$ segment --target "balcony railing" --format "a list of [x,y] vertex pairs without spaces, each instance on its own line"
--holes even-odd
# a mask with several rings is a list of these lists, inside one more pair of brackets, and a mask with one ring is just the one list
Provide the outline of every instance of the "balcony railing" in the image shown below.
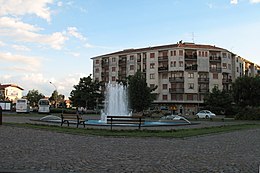
[[184,88],[169,88],[169,92],[172,93],[184,93]]
[[109,66],[109,62],[107,61],[102,61],[102,66]]
[[168,71],[168,66],[164,66],[162,67],[158,67],[158,72],[167,71]]
[[169,82],[173,83],[178,82],[183,83],[184,81],[184,77],[169,77]]
[[209,78],[198,78],[198,82],[201,83],[209,83]]
[[210,56],[209,59],[209,61],[220,62],[221,62],[221,57],[219,56]]
[[207,88],[201,88],[203,89],[199,88],[199,92],[202,93],[208,93],[209,91],[209,89]]
[[210,72],[216,72],[221,73],[222,72],[222,68],[220,67],[210,67]]
[[185,70],[197,71],[197,69],[198,65],[196,64],[192,65],[187,65],[189,66],[185,65]]
[[222,79],[222,83],[227,83],[225,84],[232,83],[232,79]]
[[189,55],[185,54],[185,60],[197,60],[197,54],[191,55]]
[[159,62],[164,61],[168,61],[168,56],[159,56],[158,59],[158,61],[161,61]]

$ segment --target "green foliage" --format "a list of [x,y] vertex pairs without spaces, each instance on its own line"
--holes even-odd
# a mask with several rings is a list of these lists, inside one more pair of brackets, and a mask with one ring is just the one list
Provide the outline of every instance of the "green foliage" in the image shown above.
[[42,93],[39,93],[39,91],[34,89],[33,90],[29,90],[26,96],[26,97],[30,103],[30,106],[34,107],[37,106],[39,100],[45,97]]
[[259,76],[255,77],[251,77],[246,76],[235,79],[237,80],[233,84],[233,94],[235,103],[241,107],[251,106],[255,107],[256,106],[260,106],[260,78]]
[[74,109],[69,109],[55,108],[51,108],[50,111],[50,113],[63,113],[61,112],[71,114],[76,114],[76,110]]
[[240,110],[236,116],[235,117],[236,119],[243,120],[260,120],[260,108],[258,107],[253,107],[247,106],[247,107],[240,109]]
[[54,90],[50,98],[49,99],[52,104],[52,106],[53,104],[56,109],[57,105],[65,103],[64,102],[64,100],[65,96],[61,94],[59,94],[57,90]]
[[222,91],[221,91],[216,87],[214,87],[212,91],[204,98],[204,101],[206,109],[208,109],[217,114],[233,114],[232,105],[233,100],[232,95],[232,93],[224,90]]
[[130,77],[129,77],[128,81],[129,87],[128,85],[129,98],[130,104],[134,112],[140,112],[146,109],[148,109],[155,97],[151,92],[157,88],[154,88],[152,89],[147,86],[146,80],[145,78],[139,70],[136,74]]
[[101,102],[103,98],[101,94],[100,93],[100,84],[97,82],[92,81],[91,75],[90,75],[87,77],[80,78],[79,84],[78,85],[74,85],[74,90],[71,91],[70,95],[70,99],[73,103],[74,106],[79,107],[85,107],[88,109],[94,109],[97,104],[97,102]]

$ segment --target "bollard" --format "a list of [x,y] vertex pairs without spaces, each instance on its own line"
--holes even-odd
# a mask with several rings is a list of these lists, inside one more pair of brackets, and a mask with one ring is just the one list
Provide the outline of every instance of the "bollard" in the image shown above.
[[2,107],[0,105],[0,125],[2,125]]

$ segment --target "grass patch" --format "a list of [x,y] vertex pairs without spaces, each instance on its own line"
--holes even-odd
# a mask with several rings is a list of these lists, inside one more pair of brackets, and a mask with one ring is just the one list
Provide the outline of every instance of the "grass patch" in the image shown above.
[[79,135],[92,135],[101,136],[124,137],[157,137],[178,138],[182,138],[196,136],[211,134],[220,133],[232,132],[233,131],[251,129],[256,128],[260,128],[260,124],[244,124],[230,125],[226,125],[214,127],[199,128],[189,129],[182,129],[164,130],[166,131],[158,130],[145,130],[147,129],[141,130],[117,130],[99,129],[85,128],[66,127],[62,127],[54,125],[47,125],[31,124],[9,123],[4,123],[4,125],[6,125],[27,128],[31,128],[35,129],[52,131],[61,133],[65,133]]

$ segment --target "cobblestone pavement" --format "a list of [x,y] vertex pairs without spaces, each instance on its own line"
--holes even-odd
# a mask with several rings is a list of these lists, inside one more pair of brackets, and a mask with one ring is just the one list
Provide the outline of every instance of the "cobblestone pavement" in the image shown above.
[[132,172],[167,173],[171,172],[190,173],[258,173],[260,162],[260,129],[245,130],[228,133],[201,136],[182,139],[168,138],[134,138],[112,137],[85,136],[68,134],[39,130],[2,125],[0,128],[0,172],[25,173],[47,173],[88,172],[101,173],[106,172],[111,173],[120,172]]

